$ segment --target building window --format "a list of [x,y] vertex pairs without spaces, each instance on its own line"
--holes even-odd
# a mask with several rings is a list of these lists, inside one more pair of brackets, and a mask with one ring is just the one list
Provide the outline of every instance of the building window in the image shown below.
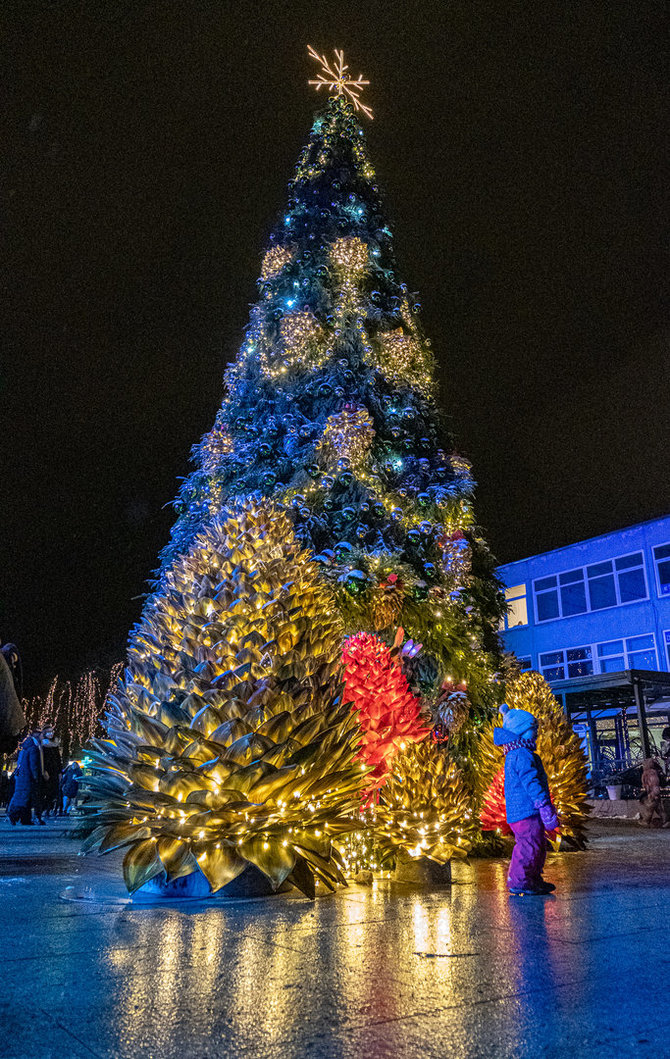
[[649,634],[626,639],[626,648],[628,665],[627,668],[631,668],[653,670],[657,670],[657,661],[654,638],[653,634]]
[[666,631],[665,634],[666,659],[667,667],[670,671],[670,631]]
[[597,644],[597,650],[600,672],[604,673],[621,671],[627,669],[641,669],[656,670],[657,662],[654,634],[647,634],[634,637]]
[[524,657],[520,658],[516,658],[521,672],[526,672],[532,668],[532,661],[531,657]]
[[658,581],[659,593],[662,595],[670,595],[670,544],[667,544],[653,548]]
[[540,667],[542,674],[548,682],[590,675],[594,672],[592,652],[591,645],[540,654]]
[[633,554],[615,559],[615,568],[621,604],[645,598],[647,595],[642,552]]
[[[628,669],[639,669],[656,670],[657,662],[654,634],[646,634],[624,639],[543,653],[539,654],[539,668],[548,682],[592,675],[596,672],[605,673],[619,672]],[[666,650],[670,669],[670,630],[665,634]]]
[[[647,592],[642,551],[544,578],[534,580],[537,621],[542,622],[599,610],[647,598]],[[668,546],[667,576],[668,580],[667,591],[670,595],[670,546]]]
[[526,588],[525,584],[516,586],[505,589],[505,598],[507,610],[504,628],[510,629],[519,626],[524,626],[528,624],[528,614]]
[[564,651],[556,651],[558,652],[541,653],[539,656],[540,669],[543,676],[549,682],[557,680],[561,680],[565,679],[564,656]]
[[600,673],[617,672],[626,669],[624,647],[623,640],[610,641],[612,642],[598,644],[597,649],[599,664]]

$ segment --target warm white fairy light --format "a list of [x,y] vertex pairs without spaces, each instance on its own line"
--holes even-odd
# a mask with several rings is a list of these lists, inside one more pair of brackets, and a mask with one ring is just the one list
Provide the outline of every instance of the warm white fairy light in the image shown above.
[[373,116],[371,108],[360,101],[360,94],[363,88],[371,83],[360,75],[355,79],[348,73],[349,67],[344,61],[343,50],[334,49],[335,63],[331,65],[325,55],[319,55],[314,48],[308,45],[308,52],[310,56],[320,63],[323,72],[318,75],[317,79],[308,81],[309,85],[314,87],[318,91],[324,87],[328,89],[330,93],[339,96],[345,95],[351,102],[355,110],[363,113],[372,120]]
[[295,251],[294,247],[290,246],[277,246],[269,249],[264,256],[261,267],[261,280],[264,282],[278,275],[294,257]]

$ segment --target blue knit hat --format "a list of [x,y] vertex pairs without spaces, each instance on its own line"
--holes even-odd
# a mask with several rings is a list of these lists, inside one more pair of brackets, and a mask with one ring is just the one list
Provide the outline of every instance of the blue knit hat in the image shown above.
[[521,709],[509,709],[504,714],[503,727],[520,738],[529,739],[533,739],[537,736],[538,726],[536,718],[528,711]]

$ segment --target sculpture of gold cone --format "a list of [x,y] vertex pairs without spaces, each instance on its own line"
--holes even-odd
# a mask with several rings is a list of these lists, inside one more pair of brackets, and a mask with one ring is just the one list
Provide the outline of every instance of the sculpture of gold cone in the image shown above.
[[161,872],[168,881],[201,870],[214,892],[253,864],[265,874],[276,890],[286,879],[312,898],[318,878],[330,889],[344,881],[331,839],[361,825],[356,815],[367,770],[355,756],[361,739],[357,719],[342,699],[341,658],[342,629],[330,589],[322,582],[317,567],[296,541],[287,515],[269,506],[243,506],[234,514],[214,520],[167,572],[132,635],[127,667],[106,720],[108,739],[95,741],[88,798],[97,809],[96,826],[84,847],[103,852],[125,846],[124,878],[131,893]]
[[[588,813],[586,802],[586,761],[580,742],[563,710],[561,705],[542,676],[534,671],[527,671],[509,681],[506,687],[506,701],[511,709],[525,709],[538,719],[537,751],[546,771],[553,802],[561,822],[561,835],[580,848],[585,846],[585,826]],[[493,743],[493,727],[503,722],[498,718],[483,730],[481,742],[482,764],[480,774],[482,795],[487,790],[503,760],[502,752]]]
[[393,581],[389,581],[376,585],[373,591],[371,613],[373,627],[377,632],[397,625],[402,610],[404,598],[403,584],[396,579]]
[[376,839],[381,846],[404,850],[414,858],[425,857],[440,863],[467,855],[476,832],[476,822],[471,807],[471,799],[457,767],[444,750],[429,739],[422,742],[410,744],[395,757],[390,774],[380,793],[380,802],[376,808],[374,826]]

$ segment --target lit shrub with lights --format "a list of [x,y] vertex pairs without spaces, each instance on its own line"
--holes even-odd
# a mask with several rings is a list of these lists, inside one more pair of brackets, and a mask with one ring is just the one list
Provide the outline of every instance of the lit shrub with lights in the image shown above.
[[375,833],[379,845],[390,853],[404,852],[414,859],[424,858],[443,864],[454,858],[464,858],[469,851],[477,832],[477,822],[472,811],[472,799],[459,770],[445,750],[438,747],[430,739],[417,743],[411,743],[394,758],[390,773],[380,792],[380,799],[375,811]]
[[312,898],[316,879],[332,889],[343,879],[333,839],[360,825],[357,814],[367,770],[358,756],[361,730],[341,692],[342,627],[331,592],[308,553],[296,541],[287,515],[264,505],[248,505],[213,521],[164,575],[131,638],[127,667],[106,720],[107,739],[95,741],[87,801],[98,810],[86,849],[104,852],[125,847],[124,878],[131,893],[156,876],[168,882],[199,871],[216,892],[252,865],[261,871],[275,889],[287,880]]

